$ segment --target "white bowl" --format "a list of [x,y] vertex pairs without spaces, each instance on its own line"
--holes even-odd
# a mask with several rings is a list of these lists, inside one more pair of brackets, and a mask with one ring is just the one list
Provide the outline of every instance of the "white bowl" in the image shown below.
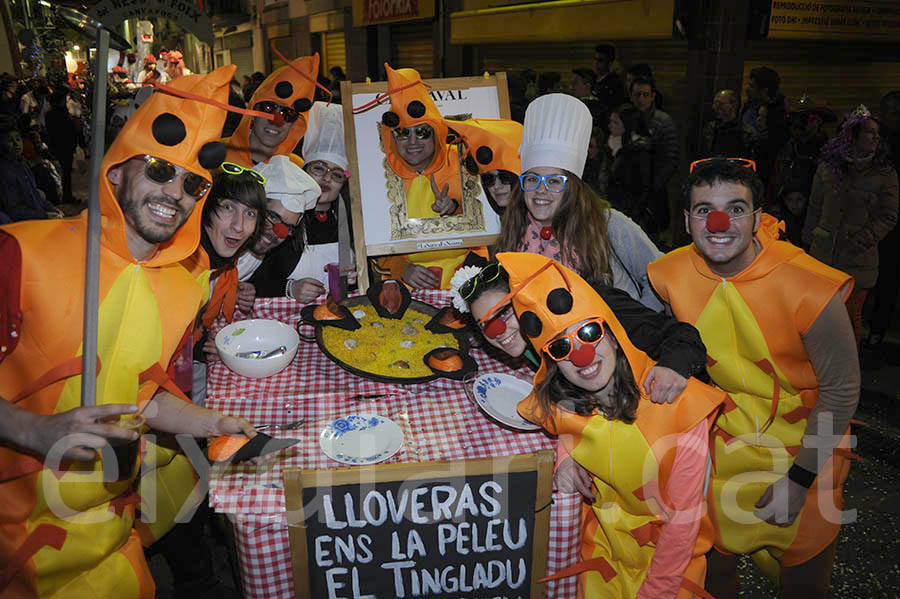
[[[280,372],[293,360],[299,345],[299,336],[296,330],[288,325],[276,320],[262,319],[251,319],[234,322],[220,330],[216,335],[215,342],[220,357],[227,367],[238,374],[251,378],[264,378]],[[263,359],[239,357],[234,354],[245,352],[272,350],[284,345],[287,349],[284,354]]]

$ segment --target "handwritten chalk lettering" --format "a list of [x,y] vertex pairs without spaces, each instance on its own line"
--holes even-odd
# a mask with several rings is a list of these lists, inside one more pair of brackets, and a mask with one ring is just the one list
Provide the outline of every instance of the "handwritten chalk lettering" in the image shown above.
[[[335,591],[346,588],[347,584],[337,577],[344,576],[348,573],[348,568],[332,568],[325,571],[325,575],[328,589],[328,599],[351,599],[346,597],[337,595]],[[375,595],[363,595],[360,593],[359,574],[358,569],[354,567],[349,570],[351,577],[351,585],[352,599],[376,599]]]
[[415,561],[389,562],[380,566],[393,573],[394,593],[397,598],[407,598],[407,587],[411,598],[436,593],[470,592],[496,588],[503,586],[514,590],[522,586],[527,577],[527,570],[524,558],[519,558],[514,564],[512,560],[490,560],[486,563],[477,563],[473,565],[449,565],[442,568],[414,569]]
[[398,531],[393,531],[391,535],[391,557],[395,560],[403,560],[419,556],[425,557],[426,553],[425,547],[422,539],[417,530],[413,529],[408,532],[405,553],[401,552],[399,535]]
[[[342,496],[344,521],[340,519],[335,510],[335,498],[330,494],[323,495],[323,506],[326,527],[332,530],[342,530],[346,528],[361,528],[368,525],[381,526],[390,518],[394,524],[399,524],[405,515],[415,524],[427,524],[446,519],[460,520],[466,516],[490,518],[499,515],[503,507],[496,496],[502,494],[502,486],[495,481],[489,480],[478,486],[477,496],[469,483],[465,483],[459,492],[452,485],[436,485],[432,488],[422,487],[401,490],[398,497],[392,492],[370,490],[360,502],[361,509],[357,511],[353,494],[348,492]],[[430,509],[425,502],[430,497]]]
[[458,555],[468,555],[471,551],[475,553],[483,553],[487,551],[495,551],[504,548],[496,543],[498,535],[495,529],[502,524],[502,533],[504,545],[511,550],[521,549],[527,541],[527,524],[524,518],[520,518],[518,522],[518,538],[513,538],[513,524],[508,520],[491,520],[487,526],[482,528],[483,535],[479,535],[479,527],[478,523],[463,522],[458,524],[439,524],[437,531],[438,552],[444,557],[447,553],[448,547],[453,547]]
[[[373,539],[365,533],[357,536],[351,535],[345,537],[322,535],[317,536],[314,542],[314,559],[319,567],[328,567],[336,564],[370,563],[374,557],[372,550]],[[334,558],[330,557],[333,551]]]

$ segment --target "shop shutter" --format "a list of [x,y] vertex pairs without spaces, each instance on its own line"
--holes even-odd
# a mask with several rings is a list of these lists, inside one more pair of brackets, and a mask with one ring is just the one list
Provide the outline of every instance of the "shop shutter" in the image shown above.
[[419,72],[422,79],[434,77],[435,72],[434,65],[434,46],[433,25],[431,21],[418,21],[414,23],[393,26],[391,30],[392,58],[390,65],[394,68],[412,68]]
[[323,66],[322,70],[325,76],[330,78],[329,72],[332,67],[339,66],[346,73],[347,69],[346,62],[346,50],[345,33],[342,31],[322,32],[322,47],[324,56],[322,62]]
[[[791,106],[804,92],[825,103],[839,117],[853,110],[861,103],[877,114],[881,97],[892,90],[900,90],[900,47],[896,44],[866,44],[831,41],[805,42],[782,40],[769,40],[754,43],[746,51],[742,97],[746,97],[745,91],[749,81],[749,73],[754,67],[767,66],[776,70],[781,80],[780,88]],[[833,134],[834,130],[832,125],[827,133]]]
[[[294,56],[294,48],[293,39],[289,36],[270,38],[269,42],[274,44],[280,53],[285,57],[290,58]],[[281,60],[278,55],[273,52],[270,53],[271,66],[270,73],[280,67],[285,65],[285,62]]]
[[246,75],[249,76],[254,72],[253,65],[253,55],[252,48],[231,49],[231,61],[236,67],[235,77],[239,82],[242,76]]

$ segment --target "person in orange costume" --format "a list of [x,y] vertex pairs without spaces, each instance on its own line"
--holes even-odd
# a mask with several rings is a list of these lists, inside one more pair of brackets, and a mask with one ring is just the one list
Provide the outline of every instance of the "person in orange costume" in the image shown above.
[[254,110],[274,114],[279,118],[274,121],[259,117],[244,116],[230,138],[223,139],[228,151],[226,160],[250,168],[261,162],[267,162],[272,155],[287,155],[299,166],[303,165],[302,158],[292,153],[307,130],[307,113],[312,106],[319,64],[319,54],[311,56],[300,57],[277,69],[263,81],[254,93],[247,105]]
[[[97,421],[100,417],[132,414],[139,408],[152,430],[204,437],[230,433],[256,434],[250,423],[183,402],[166,371],[209,290],[206,271],[189,271],[181,262],[198,248],[202,205],[210,184],[210,171],[221,164],[226,150],[218,139],[226,115],[223,109],[184,95],[225,103],[235,67],[229,64],[206,76],[192,75],[179,78],[169,91],[158,91],[131,117],[101,162],[99,196],[102,218],[100,247],[97,406],[81,407],[80,383],[86,214],[68,219],[24,222],[0,228],[0,422],[0,560],[0,597],[81,597],[152,598],[156,592],[140,545],[160,537],[173,524],[176,512],[198,500],[193,469],[185,457],[143,438],[140,477],[104,483],[99,476],[104,465],[95,452],[110,439],[136,440],[136,434]],[[147,521],[135,521],[138,506]]]
[[452,123],[452,129],[460,134],[466,145],[465,163],[468,171],[481,174],[481,183],[492,209],[501,217],[518,185],[518,178],[521,173],[521,161],[519,157],[519,149],[522,139],[523,125],[515,121],[500,119],[472,119]]
[[499,253],[496,258],[509,275],[510,293],[480,319],[485,321],[511,301],[522,331],[541,353],[541,365],[534,377],[535,389],[517,405],[520,415],[559,436],[557,486],[567,493],[567,482],[583,467],[595,489],[596,500],[583,506],[581,562],[553,575],[552,579],[579,574],[579,597],[629,597],[661,599],[708,597],[702,590],[705,573],[705,555],[712,543],[712,528],[704,513],[703,488],[708,462],[707,440],[710,422],[725,399],[725,394],[691,377],[673,405],[652,403],[641,384],[655,363],[633,345],[612,310],[582,277],[549,258],[529,253]]
[[749,554],[767,575],[780,585],[784,597],[826,597],[841,518],[842,486],[848,472],[849,425],[859,397],[859,369],[851,325],[842,301],[852,290],[852,278],[815,260],[790,243],[777,240],[783,226],[758,208],[765,189],[753,169],[730,160],[710,159],[695,165],[683,188],[686,227],[694,242],[662,257],[648,267],[652,285],[678,318],[697,327],[707,348],[708,374],[730,397],[717,423],[713,447],[715,468],[709,490],[709,500],[716,530],[716,550],[709,554],[708,590],[720,599],[737,597],[737,554]]
[[[458,149],[447,142],[448,127],[433,101],[418,72],[408,68],[394,70],[385,62],[391,104],[390,109],[382,115],[381,142],[390,169],[403,180],[405,196],[405,218],[412,219],[450,216],[463,213]],[[480,248],[473,252],[458,249],[430,251],[384,257],[376,261],[376,271],[385,277],[401,280],[415,288],[449,288],[451,279],[456,270],[465,263],[470,253],[487,256],[486,250]]]

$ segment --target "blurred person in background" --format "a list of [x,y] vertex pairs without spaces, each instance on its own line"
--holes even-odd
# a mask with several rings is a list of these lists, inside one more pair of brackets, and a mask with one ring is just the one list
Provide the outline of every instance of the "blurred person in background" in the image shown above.
[[896,225],[898,212],[898,176],[889,159],[887,145],[881,140],[879,121],[862,104],[853,112],[845,115],[836,136],[825,144],[822,150],[822,160],[814,177],[802,239],[809,245],[809,255],[854,277],[854,289],[846,303],[857,345],[862,341],[862,308],[869,290],[874,287],[878,276],[879,259],[878,244]]

